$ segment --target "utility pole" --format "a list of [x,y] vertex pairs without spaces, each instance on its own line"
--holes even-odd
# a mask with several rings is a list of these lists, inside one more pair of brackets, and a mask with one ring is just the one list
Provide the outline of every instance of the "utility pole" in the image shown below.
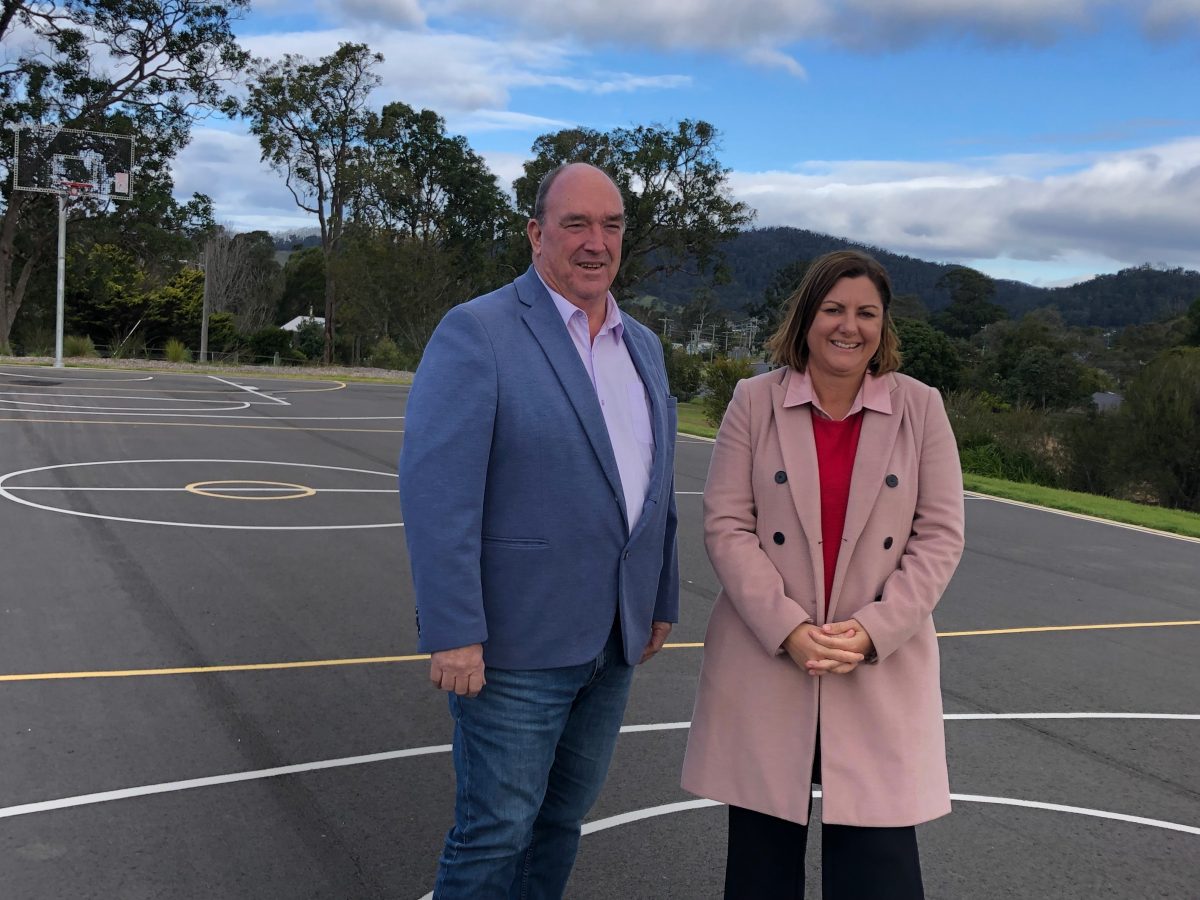
[[210,303],[210,293],[212,246],[211,237],[204,247],[204,261],[199,264],[204,277],[202,308],[202,315],[199,358],[201,363],[209,362],[208,347]]

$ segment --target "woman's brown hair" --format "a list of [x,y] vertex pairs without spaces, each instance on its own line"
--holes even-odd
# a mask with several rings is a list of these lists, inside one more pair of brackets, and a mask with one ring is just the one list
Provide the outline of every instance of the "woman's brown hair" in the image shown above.
[[880,344],[867,369],[873,374],[880,375],[897,370],[901,362],[898,337],[893,326],[890,311],[893,292],[889,276],[879,262],[867,254],[851,250],[827,253],[811,262],[799,286],[786,302],[784,321],[767,343],[772,362],[804,372],[808,359],[807,333],[821,304],[837,282],[843,278],[868,277],[877,289],[883,305],[883,319]]

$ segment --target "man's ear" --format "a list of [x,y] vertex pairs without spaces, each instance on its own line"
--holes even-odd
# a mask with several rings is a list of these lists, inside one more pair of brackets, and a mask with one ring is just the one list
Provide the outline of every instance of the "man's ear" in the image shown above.
[[539,254],[542,240],[542,233],[541,226],[535,218],[530,218],[527,224],[527,235],[530,242],[533,254],[535,255]]

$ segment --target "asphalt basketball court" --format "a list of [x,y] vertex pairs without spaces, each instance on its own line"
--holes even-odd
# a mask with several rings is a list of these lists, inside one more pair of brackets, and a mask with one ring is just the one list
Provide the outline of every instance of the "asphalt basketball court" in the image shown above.
[[[5,549],[0,594],[0,864],[6,897],[421,897],[428,891],[453,800],[449,720],[417,646],[395,478],[407,387],[271,377],[0,365],[0,519]],[[954,814],[919,829],[928,897],[1195,897],[1200,876],[1200,629],[1200,548],[1198,542],[969,496],[967,553],[938,614]],[[608,784],[587,825],[569,897],[719,897],[723,873],[724,809],[682,793],[677,782],[707,616],[718,587],[701,549],[700,503],[711,443],[681,435],[676,464],[683,598],[669,647],[639,672]]]

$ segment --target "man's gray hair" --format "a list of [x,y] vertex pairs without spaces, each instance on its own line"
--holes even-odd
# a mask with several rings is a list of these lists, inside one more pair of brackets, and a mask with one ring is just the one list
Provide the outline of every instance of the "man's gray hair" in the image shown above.
[[[533,217],[539,224],[544,226],[546,199],[553,184],[566,168],[575,165],[585,165],[595,169],[605,175],[621,195],[620,189],[614,177],[607,170],[586,161],[571,161],[560,164],[545,174],[539,184],[535,197]],[[624,203],[624,197],[622,193],[622,208]]]

